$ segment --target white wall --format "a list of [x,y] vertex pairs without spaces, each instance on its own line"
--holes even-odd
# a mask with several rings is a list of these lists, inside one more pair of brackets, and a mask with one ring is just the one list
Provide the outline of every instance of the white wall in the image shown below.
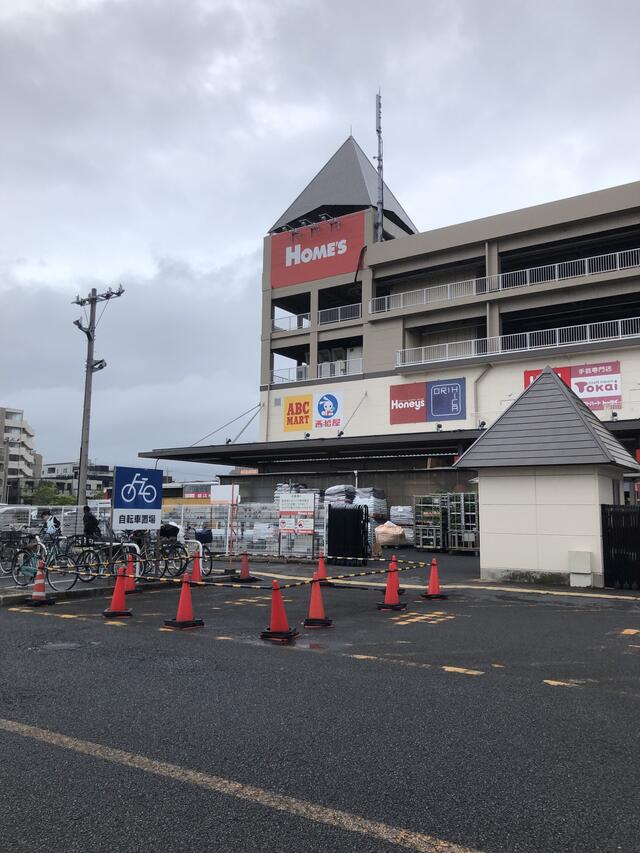
[[[524,371],[542,369],[548,362],[554,367],[572,366],[620,360],[622,380],[622,405],[617,410],[620,419],[640,418],[640,348],[603,350],[590,354],[552,358],[548,356],[530,357],[517,361],[461,367],[449,364],[446,368],[434,368],[410,375],[398,375],[367,379],[357,378],[338,382],[329,380],[321,385],[301,385],[284,388],[275,386],[269,391],[261,391],[261,401],[264,405],[261,415],[260,440],[289,440],[302,439],[305,430],[285,432],[283,428],[283,408],[275,405],[276,400],[289,396],[322,393],[341,393],[344,402],[343,423],[350,418],[366,391],[366,396],[348,427],[347,435],[370,435],[435,431],[436,423],[421,422],[390,425],[390,386],[464,377],[466,381],[466,418],[443,422],[443,430],[476,428],[482,419],[489,425],[509,406],[524,389]],[[322,435],[335,436],[339,429],[312,430],[314,438]],[[609,411],[595,412],[601,418],[607,420],[612,416]]]
[[622,472],[617,469],[600,466],[556,466],[531,468],[487,469],[479,472],[480,557],[482,578],[505,577],[514,572],[569,574],[569,551],[586,551],[590,553],[595,585],[602,585],[601,503],[613,503],[613,481],[622,482]]

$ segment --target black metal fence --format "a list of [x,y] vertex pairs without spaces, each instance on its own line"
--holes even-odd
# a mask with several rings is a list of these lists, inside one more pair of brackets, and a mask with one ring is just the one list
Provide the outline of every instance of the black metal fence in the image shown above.
[[603,566],[605,587],[640,589],[640,505],[634,506],[602,505]]
[[368,508],[363,505],[348,507],[338,507],[329,505],[327,527],[327,551],[334,558],[330,562],[343,562],[348,563],[350,558],[367,558],[369,554],[368,531]]

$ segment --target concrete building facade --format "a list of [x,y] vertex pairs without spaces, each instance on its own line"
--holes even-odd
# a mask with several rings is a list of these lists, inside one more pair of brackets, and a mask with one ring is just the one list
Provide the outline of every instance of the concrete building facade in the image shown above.
[[[385,242],[374,243],[374,210],[371,204],[356,211],[329,204],[330,188],[325,186],[323,205],[312,183],[297,201],[294,220],[284,215],[265,239],[262,291],[261,442],[310,438],[472,430],[491,424],[548,362],[602,420],[629,423],[629,448],[636,450],[640,403],[640,182],[422,233],[412,233],[413,225],[405,214],[385,211]],[[350,256],[350,268],[335,273],[341,239],[347,244],[342,257]],[[342,149],[357,146],[350,138]]]
[[23,410],[0,406],[0,503],[4,502],[17,503],[27,494],[31,493],[40,480],[43,457],[34,450],[34,430],[25,419]]
[[158,449],[141,454],[147,457],[255,468],[259,473],[241,477],[247,499],[265,499],[279,481],[293,481],[321,488],[341,482],[383,488],[390,503],[410,503],[413,495],[475,489],[473,473],[453,469],[454,462],[511,404],[548,363],[634,457],[640,450],[640,181],[421,233],[386,185],[383,191],[383,242],[375,242],[377,171],[350,136],[270,229],[263,244],[259,441],[253,443]]
[[[61,495],[77,495],[78,486],[79,461],[60,463],[45,463],[42,470],[42,479],[54,486]],[[88,466],[87,477],[87,498],[102,498],[107,490],[112,489],[114,472],[113,466],[96,464],[90,461]]]

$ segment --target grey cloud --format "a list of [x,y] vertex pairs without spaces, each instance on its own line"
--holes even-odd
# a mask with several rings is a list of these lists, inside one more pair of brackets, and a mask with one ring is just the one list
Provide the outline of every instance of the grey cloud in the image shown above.
[[[374,154],[373,95],[380,85],[383,94],[386,180],[419,227],[428,228],[637,179],[640,118],[638,31],[640,8],[635,0],[539,0],[455,0],[350,2],[299,0],[21,0],[0,9],[0,177],[3,187],[0,252],[0,399],[26,408],[46,455],[75,456],[82,383],[82,338],[69,323],[76,316],[68,301],[79,290],[123,281],[128,294],[108,309],[99,332],[99,353],[110,365],[97,379],[92,451],[107,461],[131,461],[141,447],[192,441],[257,399],[261,244],[263,234],[344,139],[351,128],[367,153]],[[125,416],[124,405],[144,411],[145,420]]]

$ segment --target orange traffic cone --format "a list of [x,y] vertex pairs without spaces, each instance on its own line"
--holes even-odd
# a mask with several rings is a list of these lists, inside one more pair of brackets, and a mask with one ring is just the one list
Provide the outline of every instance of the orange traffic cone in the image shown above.
[[131,616],[132,611],[126,608],[125,585],[125,571],[124,567],[119,567],[115,585],[110,605],[108,609],[102,612],[105,618],[127,618]]
[[332,582],[327,579],[327,573],[325,557],[322,551],[319,553],[317,574],[320,585],[325,586],[333,586]]
[[164,625],[169,628],[180,630],[196,628],[204,626],[204,620],[194,620],[190,586],[190,573],[184,572],[181,589],[176,618],[173,620],[165,620]]
[[378,610],[387,611],[398,611],[406,609],[406,604],[400,603],[399,599],[398,590],[399,583],[397,566],[392,562],[389,567],[386,587],[384,601],[377,604]]
[[439,575],[438,571],[437,560],[433,557],[431,564],[431,568],[427,592],[421,593],[421,597],[425,599],[447,599],[448,595],[441,592],[439,581]]
[[193,586],[200,586],[203,582],[201,571],[200,556],[199,548],[196,548],[194,553],[190,585]]
[[332,620],[327,618],[325,614],[320,584],[317,572],[314,572],[311,587],[310,605],[309,607],[308,616],[304,621],[304,626],[313,628],[328,627],[332,626]]
[[256,581],[260,579],[251,575],[250,571],[248,555],[246,551],[241,554],[241,566],[239,575],[236,575],[233,580],[236,582],[245,583]]
[[53,605],[56,603],[55,598],[46,595],[45,586],[44,564],[42,560],[38,560],[37,567],[37,572],[31,598],[26,604],[33,607],[48,605]]
[[398,595],[405,595],[406,590],[400,587],[399,580],[399,573],[396,555],[392,555],[391,564],[390,568],[392,568],[395,573],[395,580],[394,582],[396,586]]
[[274,579],[272,583],[272,595],[271,612],[269,628],[262,631],[260,635],[261,639],[285,644],[292,643],[298,635],[298,631],[289,627],[281,592],[278,585],[278,581]]
[[125,593],[128,594],[138,593],[142,591],[136,587],[135,567],[134,566],[133,556],[130,552],[127,556],[127,563],[125,581]]

